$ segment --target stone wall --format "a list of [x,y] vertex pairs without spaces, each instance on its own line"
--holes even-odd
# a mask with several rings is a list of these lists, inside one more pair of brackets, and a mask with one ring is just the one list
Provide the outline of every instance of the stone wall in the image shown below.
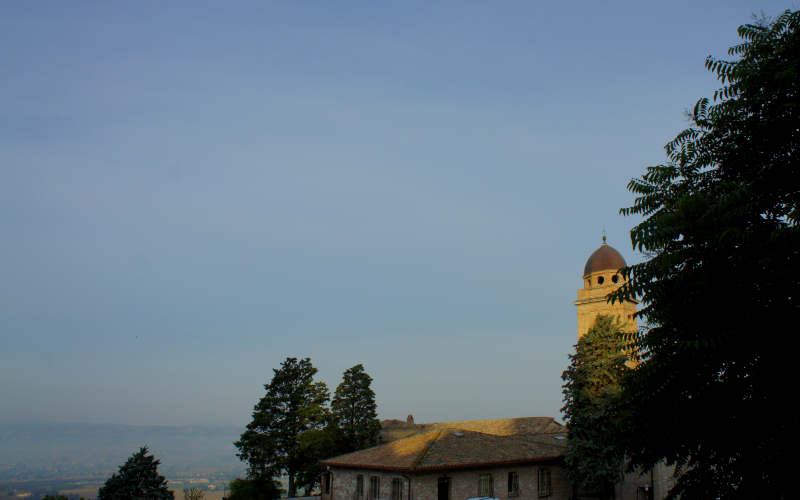
[[[606,298],[608,294],[619,288],[626,281],[617,273],[610,270],[596,272],[584,278],[584,288],[578,290],[578,300],[573,303],[577,306],[578,338],[582,337],[593,326],[597,316],[601,314],[614,316],[625,325],[624,331],[636,332],[638,328],[636,318],[632,317],[636,312],[636,304],[632,302],[616,302],[612,304],[608,303]],[[603,278],[603,284],[598,284],[599,278]],[[613,281],[616,276],[617,282]]]
[[[538,472],[541,467],[550,472],[551,484],[551,494],[546,500],[569,500],[571,493],[571,488],[568,482],[562,466],[555,464],[551,465],[531,465],[460,471],[438,474],[420,475],[415,477],[412,486],[414,496],[413,500],[437,500],[437,485],[440,477],[449,477],[451,486],[450,500],[464,500],[478,495],[478,483],[481,475],[490,474],[493,480],[493,496],[502,500],[538,500]],[[518,473],[519,493],[515,496],[509,496],[508,485],[508,473],[513,471]]]
[[658,500],[664,499],[669,491],[674,485],[674,467],[668,466],[661,462],[656,465],[653,470],[643,473],[627,473],[622,482],[615,487],[616,500],[646,500],[645,491],[652,489],[651,498]]
[[409,484],[408,479],[401,474],[389,472],[376,471],[356,469],[349,469],[331,468],[331,489],[327,495],[324,490],[320,500],[359,500],[355,497],[357,478],[360,474],[363,478],[364,488],[364,500],[369,498],[370,477],[378,477],[379,481],[379,489],[380,493],[379,498],[374,500],[384,499],[391,500],[392,496],[392,479],[400,479],[402,487],[401,490],[403,500],[409,500]]
[[[331,468],[331,488],[328,494],[323,492],[320,500],[392,500],[392,479],[401,479],[401,500],[438,500],[437,490],[439,478],[450,478],[450,500],[464,500],[478,495],[478,486],[481,475],[490,474],[492,478],[494,497],[503,500],[569,500],[572,496],[572,489],[562,464],[544,464],[512,467],[505,467],[406,475],[398,473],[357,469]],[[673,468],[661,463],[653,471],[642,474],[632,473],[626,474],[624,481],[616,486],[616,500],[638,500],[643,499],[641,488],[648,487],[653,488],[653,499],[663,499],[674,483]],[[544,469],[550,472],[551,482],[551,495],[543,498],[538,495],[539,469]],[[509,495],[508,486],[508,474],[513,471],[518,473],[519,494],[515,496]],[[377,499],[369,499],[370,476],[379,477],[380,495]],[[364,486],[364,497],[360,499],[355,498],[357,475],[363,476]]]
[[[364,500],[368,500],[370,475],[378,477],[380,484],[380,496],[378,500],[391,500],[392,479],[397,478],[402,479],[402,500],[438,500],[437,489],[439,479],[445,477],[450,479],[450,500],[464,500],[478,495],[478,486],[481,475],[491,474],[494,497],[504,500],[539,500],[538,489],[539,468],[550,471],[551,493],[546,500],[568,500],[572,493],[563,466],[556,464],[518,466],[424,474],[417,474],[406,476],[396,473],[362,470],[333,468],[330,494],[323,494],[322,500],[357,500],[355,496],[357,476],[362,475],[364,479]],[[514,496],[509,496],[508,485],[508,474],[513,471],[518,473],[519,493]],[[409,477],[411,481],[411,491],[409,496]]]

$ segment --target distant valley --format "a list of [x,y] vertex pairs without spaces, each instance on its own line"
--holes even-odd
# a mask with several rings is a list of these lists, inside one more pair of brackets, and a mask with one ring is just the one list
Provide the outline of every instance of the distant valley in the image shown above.
[[203,484],[222,484],[244,473],[244,467],[237,457],[233,442],[238,439],[244,427],[226,426],[136,426],[112,424],[0,422],[0,492],[23,489],[63,490],[75,484],[93,484],[106,479],[135,451],[146,445],[162,463],[158,470],[177,486],[197,481]]

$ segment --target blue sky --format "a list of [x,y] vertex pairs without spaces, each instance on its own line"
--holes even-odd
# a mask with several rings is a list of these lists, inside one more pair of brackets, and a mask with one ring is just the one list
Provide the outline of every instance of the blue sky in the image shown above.
[[381,418],[403,418],[410,412],[420,421],[543,415],[560,416],[561,375],[576,337],[575,298],[585,260],[599,244],[602,229],[630,262],[640,258],[631,250],[627,232],[636,221],[616,214],[632,201],[626,182],[663,158],[663,145],[687,124],[685,112],[717,86],[702,64],[707,54],[722,56],[753,13],[776,14],[798,2],[726,1],[697,2],[80,2],[8,2],[0,6],[0,200],[0,420],[59,420],[145,424],[245,424],[272,371],[286,356],[309,356],[332,391],[346,368],[361,362],[373,377]]

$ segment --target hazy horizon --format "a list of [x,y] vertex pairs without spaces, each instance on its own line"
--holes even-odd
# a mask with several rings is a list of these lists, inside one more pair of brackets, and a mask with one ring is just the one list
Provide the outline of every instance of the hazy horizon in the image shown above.
[[273,372],[287,356],[309,357],[332,393],[347,368],[361,362],[373,378],[380,418],[403,418],[411,412],[418,422],[530,416],[561,417],[561,375],[577,335],[575,301],[585,261],[607,231],[609,242],[631,263],[639,260],[627,237],[635,219],[619,217],[618,209],[632,203],[626,182],[664,159],[663,145],[687,124],[684,112],[719,86],[703,64],[707,55],[722,57],[737,40],[736,28],[760,12],[773,16],[798,2],[720,0],[707,2],[511,3],[459,2],[390,4],[363,2],[328,4],[239,2],[222,6],[210,2],[64,3],[6,3],[0,17],[1,62],[6,77],[0,83],[0,307],[0,420],[153,425],[245,425]]

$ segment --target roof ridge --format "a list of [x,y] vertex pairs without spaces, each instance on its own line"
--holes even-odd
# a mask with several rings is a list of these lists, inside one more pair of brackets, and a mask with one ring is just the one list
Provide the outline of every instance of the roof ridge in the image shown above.
[[500,437],[510,437],[514,434],[504,435],[494,434],[492,433],[474,430],[458,428],[447,428],[440,431],[440,432],[448,434],[463,434],[467,433],[472,434],[477,434],[485,436]]
[[450,434],[458,433],[467,434],[475,434],[494,438],[507,439],[511,439],[523,436],[534,437],[550,437],[554,435],[558,435],[565,434],[565,431],[554,430],[550,431],[541,430],[517,432],[513,434],[498,434],[473,430],[453,428],[454,429],[444,429],[440,432]]
[[441,429],[435,431],[435,436],[431,439],[426,444],[418,454],[412,462],[409,468],[412,469],[416,469],[419,464],[424,458],[430,449],[433,444],[438,440],[442,433]]

